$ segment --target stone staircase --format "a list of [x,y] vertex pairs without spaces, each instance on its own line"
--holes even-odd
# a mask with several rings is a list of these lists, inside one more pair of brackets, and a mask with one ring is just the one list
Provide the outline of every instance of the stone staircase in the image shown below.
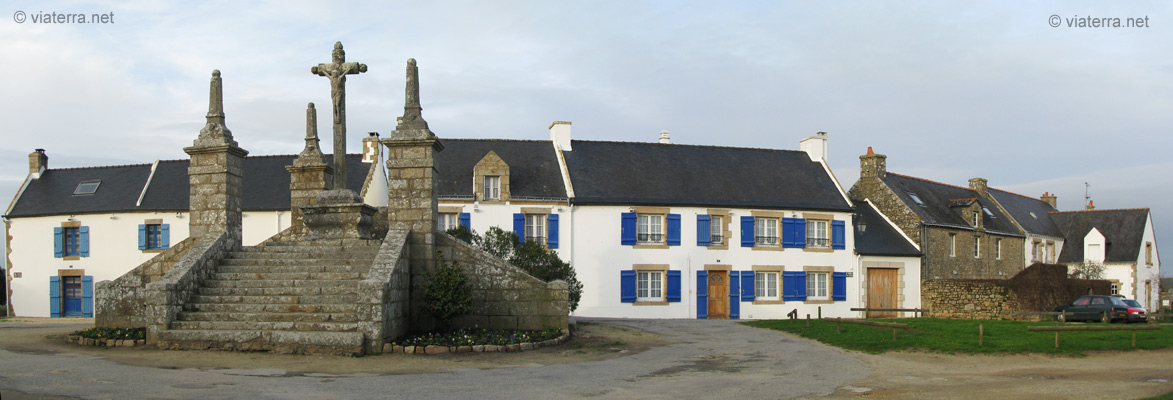
[[205,280],[167,329],[159,334],[160,347],[170,349],[211,349],[291,353],[363,354],[364,337],[358,328],[356,289],[367,273],[379,250],[380,240],[342,239],[336,240],[267,243],[263,245],[243,248],[224,259],[210,279]]

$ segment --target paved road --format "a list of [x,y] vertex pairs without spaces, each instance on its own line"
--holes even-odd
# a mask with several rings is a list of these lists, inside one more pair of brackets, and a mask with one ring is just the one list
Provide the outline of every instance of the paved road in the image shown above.
[[530,399],[580,397],[626,398],[789,398],[832,393],[839,386],[870,375],[871,369],[841,351],[790,335],[748,327],[729,321],[684,320],[607,320],[603,322],[633,327],[661,335],[671,344],[640,353],[603,361],[556,365],[490,369],[469,369],[422,375],[349,374],[345,375],[307,374],[288,376],[281,370],[170,369],[129,366],[82,354],[35,354],[0,351],[0,384],[5,400],[21,395],[96,398],[175,398],[208,399],[233,398],[268,399],[306,398],[311,399],[355,398]]

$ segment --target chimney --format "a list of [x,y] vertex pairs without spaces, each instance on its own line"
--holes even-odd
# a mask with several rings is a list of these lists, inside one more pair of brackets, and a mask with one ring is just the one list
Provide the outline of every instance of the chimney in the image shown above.
[[666,130],[662,130],[659,135],[659,143],[664,144],[670,144],[670,136],[668,131]]
[[551,140],[555,146],[563,151],[572,151],[571,142],[571,122],[567,121],[554,121],[549,127]]
[[800,150],[806,152],[813,161],[826,161],[827,155],[827,136],[826,132],[817,132],[817,135],[800,140]]
[[38,179],[43,172],[47,169],[48,164],[47,163],[48,159],[44,149],[35,149],[35,152],[29,154],[29,173],[32,179]]
[[1046,192],[1039,198],[1043,201],[1049,204],[1053,208],[1057,209],[1057,197],[1053,194]]
[[1089,200],[1087,205],[1086,206],[1086,210],[1094,210],[1095,208],[1094,204],[1094,200]]
[[875,178],[882,179],[886,178],[886,156],[881,154],[875,154],[873,150],[869,145],[867,154],[860,156],[861,178]]
[[376,132],[369,132],[369,136],[362,141],[363,144],[362,163],[371,163],[378,162],[380,158],[379,155],[379,134]]
[[969,188],[975,191],[983,198],[989,198],[988,189],[988,180],[983,178],[973,178],[969,180]]

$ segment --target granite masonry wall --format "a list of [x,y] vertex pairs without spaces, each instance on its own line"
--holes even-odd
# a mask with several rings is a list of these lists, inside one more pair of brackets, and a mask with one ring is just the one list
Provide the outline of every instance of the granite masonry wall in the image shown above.
[[365,279],[359,282],[357,291],[358,303],[359,330],[364,333],[364,346],[369,352],[381,350],[384,343],[408,333],[408,328],[411,281],[408,245],[408,231],[389,231],[386,235]]
[[[927,228],[927,238],[922,248],[926,249],[922,269],[922,276],[926,279],[1007,279],[1022,271],[1023,238],[1019,237],[1006,236],[968,230],[939,227]],[[980,248],[981,252],[980,258],[974,256],[974,241],[975,235],[981,242]],[[956,250],[954,255],[950,256],[950,235],[956,235]],[[997,254],[997,242],[1001,238],[1001,258]]]
[[940,318],[1007,319],[1032,320],[1046,319],[1046,317],[1023,315],[1010,315],[1014,311],[1052,311],[1055,307],[1069,303],[1084,294],[1110,294],[1110,282],[1105,280],[1068,279],[1065,265],[1039,263],[1031,266],[1009,279],[930,279],[922,281],[922,306],[930,310],[927,316]]

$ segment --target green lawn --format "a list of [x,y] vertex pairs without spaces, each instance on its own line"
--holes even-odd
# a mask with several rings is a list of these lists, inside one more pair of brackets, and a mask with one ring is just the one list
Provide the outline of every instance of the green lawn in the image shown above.
[[[742,322],[750,326],[785,331],[838,347],[872,353],[900,350],[915,350],[955,353],[1025,353],[1029,352],[1071,354],[1081,354],[1086,351],[1105,350],[1131,350],[1131,331],[1094,331],[1060,332],[1060,349],[1055,349],[1055,332],[1028,332],[1026,327],[1034,325],[1055,325],[1055,322],[1032,322],[989,320],[957,320],[951,319],[907,318],[903,319],[875,319],[874,321],[905,323],[909,329],[897,329],[897,339],[893,341],[891,328],[842,323],[842,333],[837,333],[835,320],[811,320],[808,328],[806,320],[765,320]],[[1173,326],[1164,326],[1159,331],[1137,331],[1137,349],[1153,349],[1173,347]],[[978,345],[979,323],[984,326],[983,346]],[[1063,325],[1084,325],[1079,323],[1067,323]]]

